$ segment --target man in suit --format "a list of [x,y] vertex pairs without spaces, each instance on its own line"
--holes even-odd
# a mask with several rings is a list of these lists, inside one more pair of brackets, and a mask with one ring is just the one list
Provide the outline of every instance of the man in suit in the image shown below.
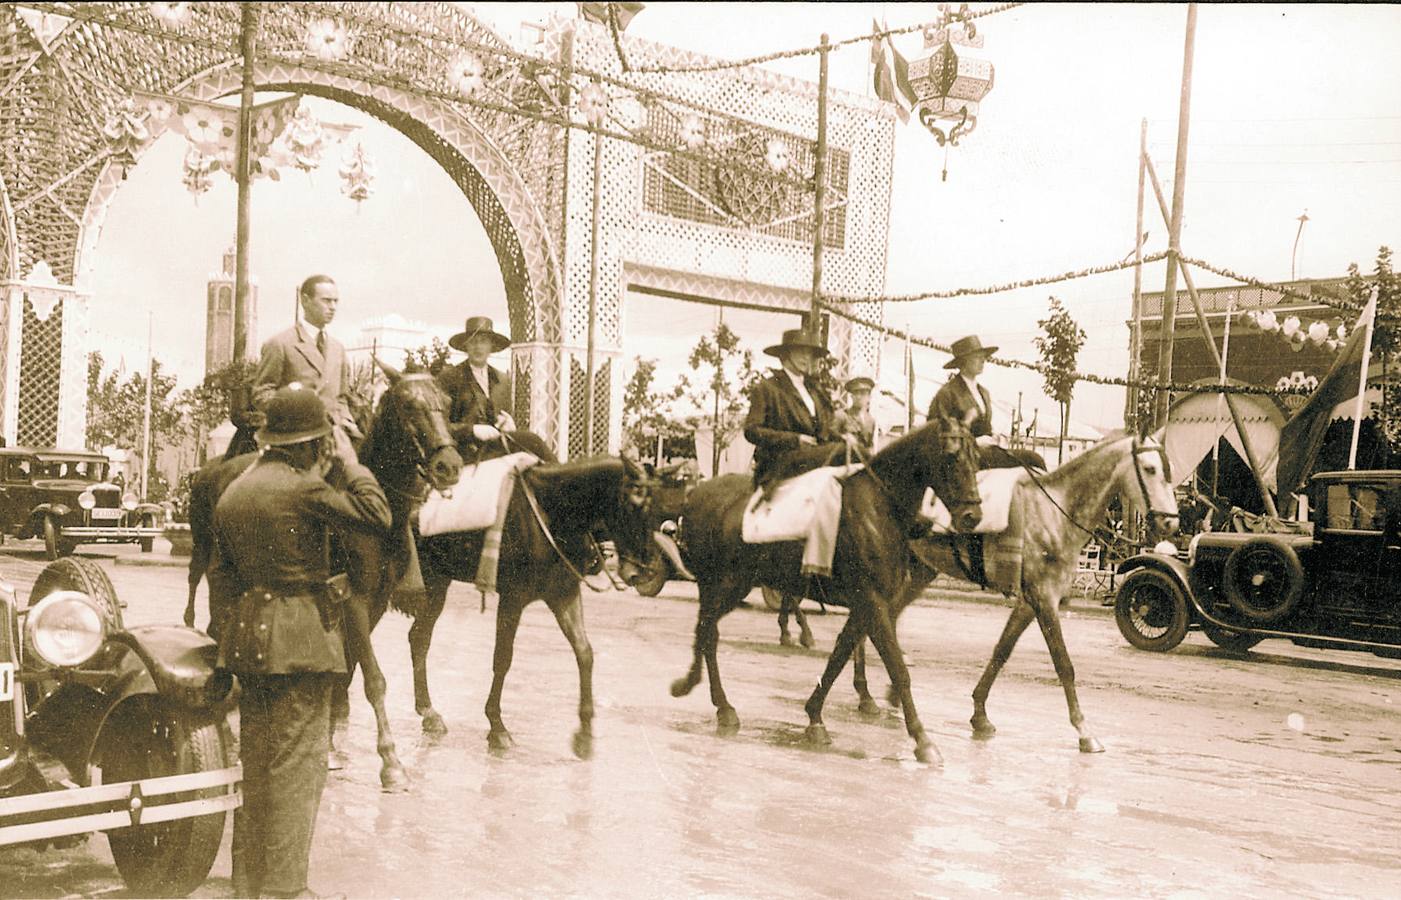
[[832,400],[814,377],[817,361],[828,352],[819,339],[802,329],[784,331],[781,343],[765,348],[764,353],[779,358],[781,365],[754,388],[743,431],[745,437],[754,447],[754,482],[756,487],[764,487],[780,479],[826,463],[843,444],[859,455],[855,436],[836,432]]
[[343,345],[324,331],[334,317],[339,299],[338,288],[333,279],[325,275],[311,275],[300,285],[299,296],[304,320],[269,339],[263,346],[252,389],[252,402],[255,409],[264,410],[274,393],[279,389],[293,383],[299,383],[317,393],[326,405],[333,423],[355,441],[363,437],[352,416],[349,404],[349,370]]
[[936,394],[931,404],[927,418],[931,420],[940,415],[961,420],[968,424],[979,448],[982,468],[1018,467],[1025,464],[1044,470],[1045,465],[1039,454],[1024,450],[1008,450],[999,446],[993,436],[990,392],[976,380],[984,369],[987,358],[997,351],[997,346],[984,346],[977,335],[969,335],[956,340],[951,347],[953,358],[945,364],[944,369],[957,369],[957,374],[951,377]]
[[464,330],[449,339],[449,346],[467,354],[467,359],[459,364],[445,367],[437,376],[439,383],[450,398],[449,429],[464,452],[475,451],[474,457],[505,432],[514,445],[510,449],[525,449],[548,463],[557,459],[543,441],[531,433],[518,431],[510,412],[510,385],[506,375],[488,363],[490,355],[505,349],[512,343],[508,337],[495,331],[492,320],[484,316],[473,316],[466,320]]

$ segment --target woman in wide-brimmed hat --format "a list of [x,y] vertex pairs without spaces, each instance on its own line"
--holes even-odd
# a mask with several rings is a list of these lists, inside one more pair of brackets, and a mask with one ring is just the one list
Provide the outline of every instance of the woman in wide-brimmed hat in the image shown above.
[[821,464],[823,453],[831,454],[831,448],[824,448],[822,453],[807,450],[831,443],[854,442],[854,438],[838,434],[835,428],[833,404],[828,394],[814,378],[817,360],[829,354],[819,337],[803,329],[792,329],[784,332],[780,343],[765,348],[764,352],[779,359],[781,366],[760,382],[751,394],[751,404],[744,426],[744,436],[754,447],[754,479],[756,486],[764,486],[782,475],[791,474],[805,467],[810,456],[813,465]]
[[490,317],[474,316],[466,319],[464,329],[449,339],[450,346],[467,354],[467,359],[460,364],[445,367],[438,376],[438,381],[450,398],[449,428],[462,450],[472,450],[474,458],[480,456],[484,444],[495,442],[498,450],[500,434],[505,431],[513,442],[511,449],[524,449],[549,462],[557,461],[555,455],[541,439],[528,432],[518,431],[511,413],[510,382],[506,374],[487,363],[490,356],[511,346],[510,338],[496,331]]
[[1018,450],[1009,451],[999,446],[993,434],[990,392],[976,380],[984,369],[987,359],[997,351],[997,346],[984,345],[976,334],[957,339],[950,347],[952,357],[943,368],[958,370],[936,394],[928,412],[929,419],[940,415],[959,419],[967,423],[979,446],[982,468],[1028,465],[1045,468],[1044,461],[1035,452]]

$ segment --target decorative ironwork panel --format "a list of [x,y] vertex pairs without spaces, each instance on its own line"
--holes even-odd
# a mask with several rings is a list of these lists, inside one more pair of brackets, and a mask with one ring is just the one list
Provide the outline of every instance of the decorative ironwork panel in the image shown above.
[[57,302],[43,319],[37,316],[33,302],[26,295],[23,305],[17,429],[17,444],[33,446],[52,446],[57,443],[59,418],[59,393],[62,368],[63,302]]

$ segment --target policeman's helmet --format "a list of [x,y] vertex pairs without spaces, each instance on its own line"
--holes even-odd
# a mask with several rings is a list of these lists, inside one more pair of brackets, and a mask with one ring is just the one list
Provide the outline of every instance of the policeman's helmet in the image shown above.
[[332,428],[323,399],[315,392],[305,388],[298,383],[293,383],[276,391],[265,408],[266,424],[256,432],[255,437],[258,443],[265,446],[282,446],[296,444],[319,438],[328,434]]

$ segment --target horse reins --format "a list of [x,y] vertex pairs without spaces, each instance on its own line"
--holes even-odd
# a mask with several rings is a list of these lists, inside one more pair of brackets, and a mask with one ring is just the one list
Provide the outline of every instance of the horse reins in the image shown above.
[[[1164,475],[1168,476],[1169,468],[1165,451],[1160,445],[1146,446],[1136,434],[1133,439],[1133,449],[1131,456],[1136,479],[1143,497],[1145,515],[1149,518],[1150,524],[1157,518],[1169,519],[1175,517],[1174,514],[1153,508],[1151,500],[1138,458],[1141,453],[1155,452],[1159,454],[1164,466]],[[1019,463],[1039,490],[1063,516],[1080,530],[1092,538],[1099,538],[1099,533],[1083,525],[1063,507],[1047,489],[1037,476],[1035,470],[1023,460],[1018,459]]]

